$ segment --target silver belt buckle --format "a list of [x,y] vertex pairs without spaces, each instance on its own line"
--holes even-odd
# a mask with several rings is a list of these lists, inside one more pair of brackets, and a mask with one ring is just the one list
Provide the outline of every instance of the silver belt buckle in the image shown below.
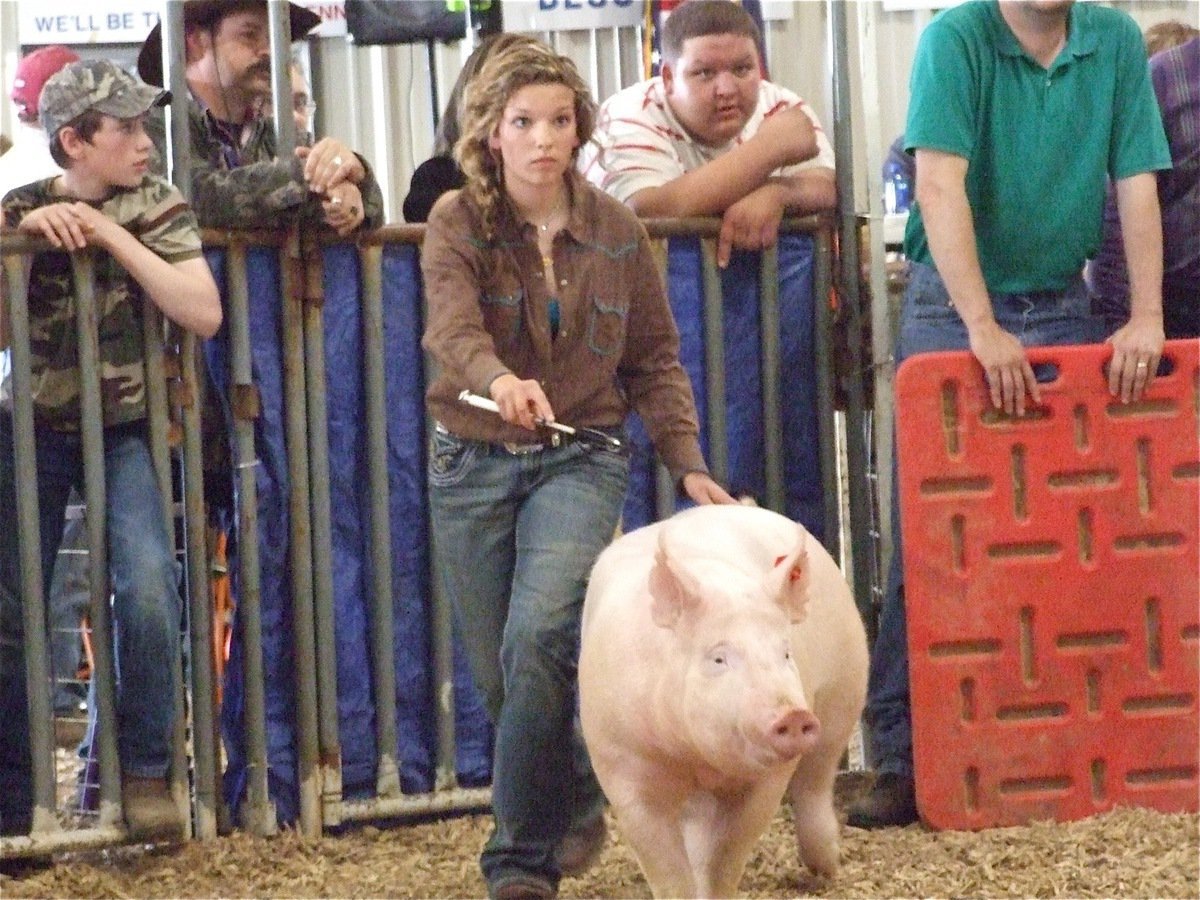
[[545,443],[531,443],[503,442],[502,445],[507,452],[513,455],[525,455],[540,452],[549,448],[557,448],[561,443],[561,435],[555,432],[550,435]]
[[521,456],[539,452],[544,449],[543,445],[539,443],[534,443],[530,444],[511,442],[502,442],[502,445],[506,452],[515,456]]

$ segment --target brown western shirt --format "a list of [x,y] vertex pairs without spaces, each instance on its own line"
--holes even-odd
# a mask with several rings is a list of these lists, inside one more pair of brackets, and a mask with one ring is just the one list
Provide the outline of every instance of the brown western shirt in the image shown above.
[[[531,432],[457,400],[463,388],[486,397],[492,380],[505,373],[539,381],[559,421],[577,427],[617,427],[632,408],[640,414],[658,453],[676,481],[689,471],[708,471],[699,446],[697,417],[690,382],[679,360],[679,337],[647,234],[635,215],[620,203],[572,175],[570,216],[552,248],[558,297],[550,296],[533,226],[504,210],[494,240],[484,240],[480,209],[462,192],[447,193],[431,211],[420,261],[428,307],[423,346],[435,358],[440,371],[426,393],[429,412],[443,426],[460,437],[491,442],[529,443],[537,439]],[[559,332],[552,341],[549,305],[556,298],[560,306]]]

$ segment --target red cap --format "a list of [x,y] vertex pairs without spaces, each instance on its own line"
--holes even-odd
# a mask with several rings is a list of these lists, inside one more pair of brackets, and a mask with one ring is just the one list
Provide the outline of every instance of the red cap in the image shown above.
[[48,79],[67,65],[81,59],[76,53],[65,46],[52,45],[40,48],[24,56],[18,64],[11,93],[11,98],[17,108],[19,117],[28,122],[37,118],[38,103],[43,86]]

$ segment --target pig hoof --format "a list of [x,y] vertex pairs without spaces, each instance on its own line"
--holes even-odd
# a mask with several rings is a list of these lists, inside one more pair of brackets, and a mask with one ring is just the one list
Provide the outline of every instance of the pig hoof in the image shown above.
[[848,826],[868,829],[906,825],[919,821],[915,798],[915,787],[912,777],[890,772],[878,776],[869,794],[850,808],[847,819]]
[[539,876],[528,874],[517,874],[503,880],[488,892],[492,900],[551,900],[557,896],[557,892],[554,886],[547,880]]
[[585,823],[579,828],[568,833],[562,840],[556,852],[556,858],[563,876],[568,877],[577,877],[583,874],[597,862],[605,845],[607,832],[603,814]]

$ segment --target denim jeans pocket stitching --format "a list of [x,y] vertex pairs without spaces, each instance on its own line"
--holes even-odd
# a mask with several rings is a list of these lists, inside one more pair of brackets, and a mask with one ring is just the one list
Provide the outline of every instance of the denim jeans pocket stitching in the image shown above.
[[475,442],[465,441],[455,436],[435,431],[430,440],[429,458],[427,468],[429,481],[433,485],[441,487],[452,486],[461,482],[472,467],[478,452]]

